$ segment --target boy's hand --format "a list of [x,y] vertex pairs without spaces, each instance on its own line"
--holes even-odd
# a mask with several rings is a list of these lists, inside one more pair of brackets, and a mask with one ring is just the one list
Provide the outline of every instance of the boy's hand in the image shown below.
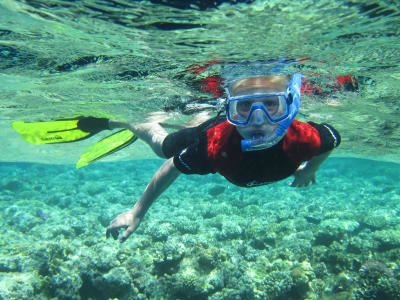
[[137,217],[134,211],[134,209],[131,209],[119,215],[116,218],[112,220],[110,224],[107,228],[106,235],[108,239],[110,235],[116,240],[118,237],[120,228],[121,229],[126,228],[126,229],[119,239],[122,244],[135,230],[136,230],[142,220],[138,217]]
[[315,173],[317,173],[313,170],[309,170],[311,169],[306,167],[308,166],[300,166],[294,174],[295,179],[294,180],[291,184],[290,186],[293,187],[305,187],[309,185],[310,183],[315,184],[316,182],[316,178]]

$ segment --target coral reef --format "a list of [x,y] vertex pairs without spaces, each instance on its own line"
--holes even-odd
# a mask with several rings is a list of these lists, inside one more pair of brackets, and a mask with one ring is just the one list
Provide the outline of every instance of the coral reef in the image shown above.
[[[286,182],[244,191],[216,177],[181,177],[153,206],[137,231],[123,244],[104,237],[105,228],[113,217],[131,205],[146,185],[146,178],[150,178],[159,161],[111,164],[112,168],[125,170],[126,174],[142,174],[137,178],[132,178],[136,188],[109,175],[110,164],[91,166],[83,171],[71,171],[69,166],[44,167],[40,165],[14,166],[11,174],[8,165],[0,165],[0,172],[14,175],[1,180],[2,189],[0,204],[1,245],[0,250],[0,299],[213,299],[270,299],[274,300],[329,299],[400,299],[400,230],[400,189],[386,189],[386,180],[377,177],[374,182],[348,180],[363,177],[357,173],[357,167],[347,168],[347,160],[333,159],[320,173],[319,184],[302,190],[288,188]],[[384,203],[376,189],[386,190]],[[25,178],[31,173],[31,178],[19,183],[18,178]],[[95,183],[101,178],[102,184]]]

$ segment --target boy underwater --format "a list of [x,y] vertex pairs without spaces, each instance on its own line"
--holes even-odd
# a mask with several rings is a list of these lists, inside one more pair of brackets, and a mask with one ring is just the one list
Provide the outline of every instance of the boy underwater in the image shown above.
[[253,187],[279,181],[293,175],[292,187],[304,187],[315,183],[316,172],[334,148],[340,144],[340,134],[329,124],[303,123],[294,119],[300,107],[301,74],[295,73],[290,75],[253,76],[236,80],[225,87],[227,99],[220,99],[226,110],[226,116],[219,116],[207,121],[196,127],[188,128],[169,134],[157,123],[147,123],[135,125],[115,120],[101,119],[100,129],[126,128],[130,130],[139,138],[148,144],[159,157],[167,159],[154,175],[141,196],[132,209],[127,210],[112,220],[106,231],[106,236],[118,239],[120,229],[126,229],[119,238],[120,242],[124,242],[138,227],[150,206],[176,179],[181,174],[200,174],[219,173],[235,185],[246,187]]

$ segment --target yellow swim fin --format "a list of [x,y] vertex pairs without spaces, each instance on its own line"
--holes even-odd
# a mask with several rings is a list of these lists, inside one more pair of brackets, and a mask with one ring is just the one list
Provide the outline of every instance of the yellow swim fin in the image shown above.
[[108,119],[104,118],[86,117],[80,116],[80,117],[65,119],[61,119],[53,121],[33,122],[24,122],[16,121],[12,123],[12,128],[20,134],[24,140],[32,144],[46,144],[72,142],[82,140],[90,137],[99,132],[108,128]]
[[104,138],[103,139],[87,148],[80,158],[76,165],[76,168],[80,168],[111,154],[124,148],[136,141],[137,139],[133,132],[127,129],[124,129]]

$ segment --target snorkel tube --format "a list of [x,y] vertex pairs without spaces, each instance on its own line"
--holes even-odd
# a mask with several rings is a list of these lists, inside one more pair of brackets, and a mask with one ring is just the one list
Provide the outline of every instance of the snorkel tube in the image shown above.
[[300,107],[301,87],[302,74],[298,73],[294,73],[292,76],[287,89],[287,97],[291,97],[291,101],[289,109],[289,114],[286,119],[282,120],[275,131],[271,136],[252,139],[241,140],[241,147],[243,152],[250,151],[267,149],[278,143],[283,137],[286,133],[288,129],[295,117]]

